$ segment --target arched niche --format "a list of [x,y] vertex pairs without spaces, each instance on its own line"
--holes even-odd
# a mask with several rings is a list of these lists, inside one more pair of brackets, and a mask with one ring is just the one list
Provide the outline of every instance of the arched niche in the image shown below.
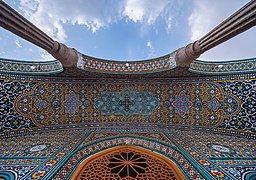
[[102,179],[102,180],[107,179],[134,180],[145,179],[163,179],[170,180],[181,179],[186,179],[180,170],[174,162],[160,154],[140,147],[128,145],[124,145],[107,149],[91,156],[81,162],[72,175],[71,179],[76,180],[82,180],[89,179],[93,180]]

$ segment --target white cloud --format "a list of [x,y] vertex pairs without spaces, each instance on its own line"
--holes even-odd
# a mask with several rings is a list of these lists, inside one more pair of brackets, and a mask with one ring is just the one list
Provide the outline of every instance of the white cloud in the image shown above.
[[153,48],[152,43],[153,42],[149,41],[147,43],[147,48],[148,46],[151,50]]
[[[89,0],[78,1],[74,2],[73,0],[56,0],[52,1],[44,0],[20,0],[20,11],[33,23],[47,34],[56,39],[64,43],[67,38],[64,26],[65,24],[69,24],[76,25],[74,24],[84,25],[93,32],[95,32],[100,28],[105,26],[109,23],[111,23],[118,19],[119,14],[118,11],[119,5],[118,1],[108,1],[102,0],[93,2]],[[111,6],[106,5],[108,2]]]
[[[187,25],[180,20],[186,19],[188,24],[191,42],[199,39],[226,18],[246,3],[245,0],[237,0],[231,3],[229,1],[217,0],[196,0],[188,2],[183,0],[121,0],[79,0],[75,1],[71,0],[20,0],[16,3],[19,7],[19,11],[34,24],[54,39],[59,41],[65,43],[68,37],[66,27],[72,28],[76,25],[82,25],[95,34],[101,28],[112,26],[113,23],[117,23],[121,20],[126,20],[127,22],[134,23],[140,28],[138,32],[144,35],[139,36],[143,41],[144,47],[148,48],[147,52],[158,52],[159,45],[153,41],[146,41],[145,47],[145,37],[150,39],[150,37],[144,36],[153,31],[161,38],[163,35],[163,27],[169,32],[179,31],[177,24],[183,24],[184,28],[181,32],[186,32]],[[254,46],[253,37],[256,37],[255,30],[251,30],[248,35],[237,37],[205,53],[199,58],[214,59],[221,59],[254,56],[248,53],[248,50],[255,52],[255,50],[249,50]],[[180,38],[187,37],[187,33],[176,38],[173,42],[181,42]],[[53,58],[50,56],[46,56],[46,51],[40,56],[45,59]],[[22,43],[16,42],[17,48]],[[23,48],[27,45],[22,41]],[[79,34],[74,34],[74,36],[79,36]],[[3,35],[1,39],[6,39]],[[169,39],[166,41],[171,41],[174,39]],[[186,15],[191,12],[189,17]],[[160,44],[166,44],[164,41]],[[15,42],[15,38],[12,40]]]
[[0,55],[3,55],[7,53],[4,51],[0,51]]
[[31,48],[25,49],[29,52],[33,52],[33,49]]
[[16,38],[15,43],[17,47],[17,48],[21,48],[22,46],[21,42],[17,39]]
[[125,8],[123,12],[123,15],[129,17],[127,18],[135,22],[141,22],[145,21],[146,23],[150,25],[154,23],[156,20],[161,14],[167,6],[169,4],[168,0],[158,0],[156,5],[156,1],[154,0],[127,0],[125,6]]
[[147,58],[151,58],[155,56],[155,49],[153,45],[152,41],[148,40],[150,41],[147,41],[146,45],[149,49],[148,55]]
[[167,17],[165,21],[166,21],[167,26],[167,30],[170,32],[172,29],[172,17],[170,16],[168,17]]
[[123,14],[128,17],[128,18],[136,23],[138,21],[142,21],[144,16],[144,8],[142,6],[138,5],[137,0],[128,0],[124,11]]
[[52,60],[56,58],[54,58],[47,52],[43,50],[40,50],[40,55],[41,53],[40,57],[44,60]]
[[212,6],[212,8],[209,8],[211,3],[212,2],[200,0],[199,1],[195,1],[195,7],[193,13],[189,16],[188,20],[189,24],[191,27],[191,40],[194,41],[199,39],[205,34],[208,32],[215,22],[216,15],[215,10]]
[[83,0],[74,2],[73,0],[56,0],[52,1],[46,0],[20,0],[20,4],[19,11],[34,24],[46,33],[55,39],[61,42],[66,42],[67,36],[65,29],[65,24],[70,24],[74,25],[77,24],[86,26],[90,30],[94,33],[101,28],[108,26],[113,23],[125,18],[134,22],[146,23],[146,24],[150,25],[154,24],[159,17],[163,18],[167,24],[167,29],[171,29],[171,19],[169,11],[171,9],[165,9],[174,6],[170,6],[170,1],[166,0],[158,0],[156,5],[156,0],[98,0],[93,2],[90,0]]
[[204,36],[204,35],[215,27],[219,24],[225,19],[227,18],[246,3],[244,0],[237,0],[231,3],[229,1],[217,0],[214,1],[210,0],[197,0],[195,1],[194,2],[194,9],[192,13],[189,17],[188,19],[189,25],[191,28],[191,39],[192,41],[197,40]]

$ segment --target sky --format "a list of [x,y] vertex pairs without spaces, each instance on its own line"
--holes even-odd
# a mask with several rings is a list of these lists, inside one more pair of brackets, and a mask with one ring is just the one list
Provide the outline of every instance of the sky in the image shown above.
[[[46,0],[3,0],[9,5],[54,39],[71,47],[83,54],[108,60],[129,61],[145,60],[162,56],[170,53],[186,45],[199,39],[248,2],[248,0],[151,0]],[[199,59],[204,60],[225,60],[242,59],[256,57],[256,28],[254,27],[249,30],[234,38],[204,53]],[[0,27],[0,58],[14,59],[19,60],[51,60],[54,58],[43,50]]]

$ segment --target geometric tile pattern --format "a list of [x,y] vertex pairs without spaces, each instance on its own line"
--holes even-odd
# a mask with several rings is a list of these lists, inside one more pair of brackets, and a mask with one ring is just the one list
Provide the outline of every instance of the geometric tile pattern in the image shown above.
[[159,101],[158,100],[151,92],[143,91],[132,91],[128,89],[123,90],[125,91],[117,92],[102,92],[99,98],[95,101],[95,105],[96,109],[100,109],[101,115],[116,115],[121,114],[127,118],[135,114],[138,115],[143,115],[147,116],[152,115],[152,112],[157,109],[159,105]]
[[79,100],[79,96],[77,95],[72,91],[70,91],[68,95],[67,93],[65,96],[65,99],[62,104],[63,105],[65,109],[65,113],[68,113],[73,114],[78,113],[79,106],[82,104]]
[[[241,179],[241,177],[254,177],[255,157],[256,157],[255,142],[251,140],[232,137],[215,134],[191,131],[171,130],[167,133],[157,132],[151,132],[144,129],[136,128],[137,132],[129,131],[125,131],[119,132],[119,130],[110,128],[109,131],[97,130],[90,134],[87,134],[88,130],[83,128],[75,130],[58,130],[42,132],[37,134],[29,133],[23,136],[13,137],[6,139],[0,141],[0,173],[10,171],[16,173],[19,179],[68,179],[77,165],[86,158],[105,149],[119,145],[127,145],[138,146],[159,153],[174,161],[188,179]],[[227,153],[227,151],[234,151],[234,153]]]
[[256,144],[255,140],[251,140],[243,138],[234,137],[222,135],[218,135],[218,134],[213,135],[209,133],[201,132],[188,131],[176,130],[171,130],[173,131],[171,132],[176,134],[182,139],[188,143],[197,150],[200,154],[204,154],[206,157],[214,159],[223,158],[223,157],[230,158],[227,160],[235,160],[244,158],[246,160],[254,160],[251,158],[256,157]]
[[88,81],[71,81],[59,78],[55,79],[18,77],[1,76],[0,81],[0,131],[28,129],[34,127],[43,127],[76,124],[108,124],[113,122],[122,123],[131,122],[135,124],[141,123],[189,125],[201,127],[209,127],[248,133],[255,132],[255,79],[236,78],[216,79],[194,79],[182,81],[178,80],[144,80],[132,81],[128,83],[124,80],[107,80]]
[[[15,136],[7,138],[2,136],[0,140],[0,175],[11,173],[17,175],[18,179],[68,179],[77,165],[89,156],[111,147],[128,144],[145,148],[159,153],[175,162],[188,179],[255,179],[256,155],[256,147],[255,140],[230,136],[226,136],[216,133],[212,134],[201,131],[168,129],[151,132],[146,128],[140,129],[140,123],[147,123],[155,127],[163,125],[190,125],[196,128],[215,128],[216,131],[220,130],[255,134],[256,127],[255,122],[256,110],[256,78],[246,78],[238,76],[176,80],[136,80],[132,81],[124,80],[94,80],[90,82],[86,80],[82,81],[78,80],[54,79],[18,76],[7,76],[1,75],[0,82],[0,131],[7,132]],[[90,132],[88,128],[55,130],[56,127],[72,126],[72,124],[86,125],[95,124]],[[112,125],[116,123],[126,124],[121,130],[112,126],[106,131],[95,128],[100,124]],[[131,132],[126,123],[132,123],[136,128],[136,132]],[[45,131],[40,133],[41,126]],[[113,105],[117,106],[112,110]],[[38,133],[34,133],[36,129]]]
[[[4,140],[0,140],[0,157],[8,158],[9,157],[21,158],[24,157],[46,157],[50,156],[61,147],[65,144],[69,143],[74,138],[77,136],[81,135],[81,131],[60,131],[56,132],[52,132],[40,133],[9,138]],[[33,148],[34,147],[39,147],[39,145],[43,146],[43,144],[45,148],[40,150],[39,148],[36,152]],[[73,134],[68,134],[71,133]]]
[[175,144],[174,144],[167,138],[161,133],[159,132],[124,132],[120,131],[122,132],[95,132],[90,135],[80,146],[84,146],[88,144],[89,143],[101,140],[112,137],[118,137],[127,135],[132,136],[137,136],[144,137],[148,138],[153,139],[156,141],[159,141],[164,142],[168,144],[173,147],[175,147]]
[[129,145],[138,146],[160,153],[165,156],[175,161],[179,167],[182,167],[184,175],[189,179],[204,179],[200,173],[198,171],[180,152],[160,143],[149,140],[143,139],[145,138],[131,137],[114,137],[116,138],[106,139],[99,142],[95,142],[94,144],[89,145],[82,148],[77,152],[72,155],[64,166],[57,172],[52,179],[67,179],[71,176],[75,166],[79,163],[83,161],[84,159],[90,155],[100,151],[101,150],[117,146],[118,145],[125,145],[128,141]]
[[207,106],[213,110],[214,111],[216,111],[221,105],[218,101],[217,99],[213,99],[209,101],[207,105]]
[[[102,122],[100,123],[117,122],[135,122],[164,123],[179,124],[203,126],[212,127],[222,122],[225,117],[232,117],[240,111],[240,100],[232,94],[224,93],[221,87],[217,84],[212,82],[192,83],[170,83],[172,84],[159,83],[153,84],[144,82],[139,84],[126,84],[115,82],[106,84],[100,83],[96,84],[92,83],[74,82],[70,83],[62,82],[57,83],[50,82],[46,83],[41,83],[35,86],[30,92],[20,95],[15,102],[15,110],[19,113],[41,126],[64,124],[93,123]],[[210,108],[208,102],[214,99],[218,99],[221,103],[220,107],[215,112]],[[34,104],[39,100],[49,103],[48,106],[40,111]]]
[[255,78],[250,80],[227,82],[221,82],[219,83],[222,87],[225,93],[232,94],[240,99],[241,103],[241,108],[239,112],[236,116],[224,118],[224,121],[220,124],[219,128],[228,129],[239,130],[237,131],[244,130],[248,130],[254,133],[256,132],[256,82]]
[[[243,177],[242,176],[249,172],[248,168],[245,166],[256,166],[254,158],[256,157],[255,152],[255,142],[252,140],[248,143],[246,139],[238,139],[234,137],[230,138],[231,137],[207,133],[201,133],[194,131],[189,131],[171,130],[169,134],[171,136],[175,135],[173,139],[177,143],[200,164],[207,168],[212,173],[210,174],[220,176],[215,179],[226,179],[223,177],[225,173],[229,173],[232,177],[231,179],[241,179],[234,173],[234,169],[229,167],[236,165],[237,167],[240,166],[240,171],[239,176]],[[227,172],[218,173],[214,170],[210,170],[215,165],[218,167],[224,168]],[[227,149],[234,151],[227,153]],[[217,148],[213,148],[213,143]],[[235,146],[239,144],[239,147],[235,147]]]
[[[18,180],[23,178],[33,170],[36,166],[37,165],[18,165],[10,166],[12,165],[8,165],[4,166],[0,166],[0,175],[3,175],[8,172],[11,172],[17,176],[7,176],[6,180],[7,179],[18,179]],[[1,178],[4,176],[0,176]]]
[[193,61],[190,66],[189,71],[202,74],[221,74],[248,73],[252,73],[256,71],[256,58],[250,58],[252,59],[238,60],[234,60],[226,62],[208,62],[197,60]]
[[[10,80],[4,79],[0,79],[0,131],[11,130],[26,128],[31,128],[35,127],[35,126],[31,119],[17,113],[14,109],[14,101],[19,99],[17,99],[18,96],[30,91],[34,86],[37,83],[28,81],[25,82],[21,81]],[[29,103],[30,103],[30,99],[24,98],[19,100],[23,102],[22,104]],[[29,111],[31,110],[23,106],[19,107],[25,112]]]
[[117,74],[103,73],[86,70],[83,70],[76,67],[71,67],[67,68],[61,73],[55,75],[55,77],[70,78],[85,78],[83,77],[90,78],[100,78],[104,77],[105,78],[109,78],[122,79],[127,78],[127,76],[132,79],[151,78],[173,78],[192,77],[201,77],[206,75],[204,75],[196,74],[188,71],[188,67],[177,67],[173,69],[169,70],[151,73],[135,74]]
[[233,166],[221,167],[224,169],[235,177],[236,179],[241,180],[252,180],[256,179],[256,164],[253,165],[255,166]]
[[45,74],[53,74],[62,72],[63,70],[62,64],[57,60],[49,61],[45,62],[41,62],[35,61],[37,62],[22,61],[18,61],[6,59],[2,59],[1,57],[0,62],[0,72],[3,73],[22,74],[34,74],[38,75]]
[[85,130],[60,130],[56,131],[48,131],[35,134],[33,133],[28,134],[21,136],[6,138],[0,140],[0,172],[14,171],[17,175],[18,179],[29,179],[28,175],[33,174],[33,179],[40,179],[41,175],[46,175],[45,171],[34,173],[32,172],[36,170],[36,168],[40,166],[46,168],[50,171],[54,165],[58,161],[62,161],[65,155],[71,151],[81,140],[85,136],[86,132]]
[[175,101],[172,103],[176,110],[179,114],[182,117],[189,112],[189,109],[192,105],[191,101],[189,101],[189,96],[185,94],[185,92],[183,91],[181,92],[180,93],[180,94],[176,96]]
[[35,105],[38,109],[40,111],[48,106],[49,105],[45,102],[39,99],[35,102]]
[[[256,158],[255,149],[255,144],[254,140],[249,140],[242,138],[236,139],[238,138],[228,136],[224,136],[216,134],[198,132],[194,131],[171,130],[169,134],[171,136],[175,135],[173,139],[175,141],[200,164],[204,166],[209,166],[210,170],[212,166],[211,163],[213,163],[219,167],[225,168],[226,172],[232,175],[232,179],[241,179],[242,176],[247,174],[251,168],[246,167],[249,166],[256,166],[255,156]],[[235,172],[232,166],[236,166],[240,171]],[[219,173],[220,179],[224,179],[223,174]],[[211,171],[211,173],[216,175],[216,171]],[[214,149],[213,146],[219,147]],[[225,151],[229,148],[229,152]]]
[[162,57],[149,60],[145,61],[133,61],[129,62],[115,61],[99,59],[94,58],[89,56],[83,55],[79,58],[77,65],[78,68],[87,71],[112,74],[140,74],[151,73],[169,70],[175,68],[176,64],[174,56],[175,56],[175,52],[170,54],[169,54]]

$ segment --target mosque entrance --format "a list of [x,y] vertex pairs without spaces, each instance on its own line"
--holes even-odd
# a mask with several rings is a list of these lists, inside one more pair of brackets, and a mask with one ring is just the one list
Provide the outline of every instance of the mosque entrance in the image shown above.
[[159,180],[159,179],[166,180],[172,180],[185,179],[185,178],[177,166],[172,161],[161,155],[155,152],[138,147],[130,146],[121,146],[106,150],[90,157],[81,163],[73,175],[71,179],[88,180],[86,179],[95,180],[142,180],[146,179]]

